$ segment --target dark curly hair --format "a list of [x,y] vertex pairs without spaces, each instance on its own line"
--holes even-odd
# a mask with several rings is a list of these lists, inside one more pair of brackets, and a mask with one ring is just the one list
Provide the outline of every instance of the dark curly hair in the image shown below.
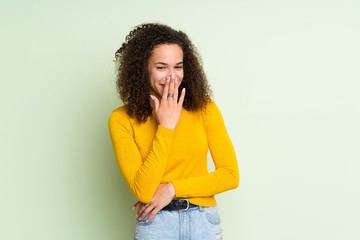
[[150,104],[150,88],[148,66],[148,62],[155,47],[162,44],[176,44],[181,47],[183,54],[183,62],[184,76],[179,89],[186,88],[186,95],[182,106],[189,111],[194,111],[205,108],[212,94],[203,69],[201,57],[188,37],[184,32],[175,30],[163,24],[157,24],[149,23],[136,26],[126,37],[125,41],[120,48],[115,52],[115,57],[118,64],[117,71],[117,82],[116,80],[117,89],[124,104],[128,104],[127,113],[141,123],[146,121],[148,117],[152,115],[152,108]]

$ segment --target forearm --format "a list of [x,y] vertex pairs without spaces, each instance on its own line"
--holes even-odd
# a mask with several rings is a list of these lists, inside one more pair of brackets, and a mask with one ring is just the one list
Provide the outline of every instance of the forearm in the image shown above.
[[198,197],[206,197],[213,196],[220,193],[237,187],[239,183],[239,173],[238,168],[236,163],[235,165],[226,167],[219,168],[213,172],[210,173],[203,176],[172,181],[174,186],[177,198]]
[[[121,171],[135,197],[140,201],[146,203],[150,202],[154,194],[160,183],[164,173],[166,166],[168,157],[168,153],[170,148],[171,142],[170,140],[166,141],[162,139],[155,137],[153,144],[148,154],[140,166],[134,166],[138,167],[138,170],[134,169],[131,173],[128,166],[121,166],[122,171]],[[121,164],[118,160],[119,166]],[[128,165],[127,163],[124,164]]]
[[237,187],[239,183],[239,171],[234,148],[226,130],[225,125],[219,110],[214,102],[209,102],[206,113],[204,116],[205,122],[205,128],[207,135],[207,141],[216,170],[215,171],[202,176],[173,181],[176,193],[176,197],[208,197]]
[[135,142],[134,134],[132,131],[131,126],[127,126],[126,120],[120,118],[121,116],[115,113],[110,117],[109,124],[109,129],[115,155],[116,160],[120,171],[131,191],[138,200],[142,202],[149,202],[154,194],[159,185],[164,173],[173,137],[173,130],[170,130],[161,126],[158,127],[148,154],[142,158],[138,147]]

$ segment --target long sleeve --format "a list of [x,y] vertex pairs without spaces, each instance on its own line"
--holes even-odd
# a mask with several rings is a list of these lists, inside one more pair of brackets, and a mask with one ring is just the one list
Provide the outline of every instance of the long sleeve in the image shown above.
[[165,170],[169,152],[173,139],[174,131],[158,125],[150,150],[144,160],[142,158],[139,149],[136,143],[132,124],[124,109],[119,108],[112,113],[108,121],[110,135],[117,163],[120,171],[127,184],[134,195],[139,201],[146,203],[150,202],[161,181]]
[[209,197],[214,195],[237,187],[239,183],[239,171],[234,149],[225,127],[224,121],[218,108],[212,100],[208,105],[204,117],[205,121],[204,122],[208,144],[215,167],[215,171],[202,176],[172,181],[176,192],[176,197]]

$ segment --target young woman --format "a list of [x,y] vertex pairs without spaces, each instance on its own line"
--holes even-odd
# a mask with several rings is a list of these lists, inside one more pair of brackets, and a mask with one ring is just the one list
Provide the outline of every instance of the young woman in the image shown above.
[[[200,57],[186,34],[161,24],[143,24],[134,28],[129,34],[119,50],[115,54],[118,66],[117,88],[125,105],[114,110],[109,119],[109,129],[117,163],[120,171],[131,191],[138,200],[133,209],[138,207],[135,238],[140,240],[161,239],[222,239],[222,231],[214,195],[237,187],[239,183],[239,172],[234,149],[228,135],[219,109],[210,98],[211,92],[204,73]],[[208,173],[207,166],[207,154],[209,149],[216,168],[214,172]]]

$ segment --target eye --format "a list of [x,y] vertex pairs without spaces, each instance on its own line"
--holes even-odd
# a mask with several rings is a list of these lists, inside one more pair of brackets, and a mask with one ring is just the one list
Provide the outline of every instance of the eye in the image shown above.
[[156,67],[156,69],[161,70],[165,69],[165,67],[162,67],[158,66],[160,67]]
[[177,66],[174,68],[178,69],[182,69],[184,67],[182,66]]

